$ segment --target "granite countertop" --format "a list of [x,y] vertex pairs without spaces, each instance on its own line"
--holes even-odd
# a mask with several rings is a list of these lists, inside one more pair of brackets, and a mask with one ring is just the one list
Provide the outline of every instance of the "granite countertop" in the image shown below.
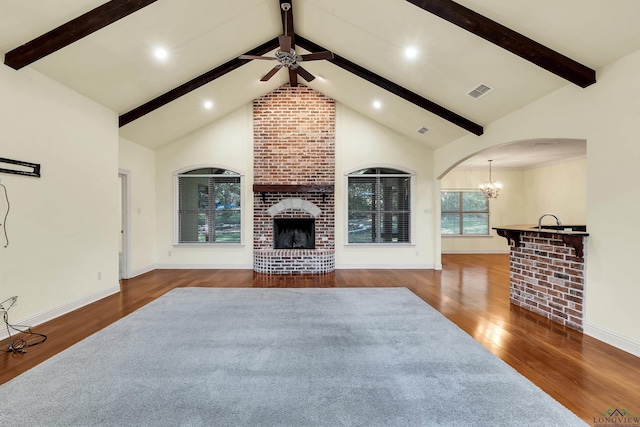
[[[542,225],[542,227],[539,231],[537,224],[516,224],[514,225],[492,227],[493,229],[498,230],[528,232],[534,232],[581,236],[589,236],[588,232],[581,230],[586,230],[586,225],[564,225],[559,227],[557,226],[548,226]],[[578,229],[573,228],[580,228]]]

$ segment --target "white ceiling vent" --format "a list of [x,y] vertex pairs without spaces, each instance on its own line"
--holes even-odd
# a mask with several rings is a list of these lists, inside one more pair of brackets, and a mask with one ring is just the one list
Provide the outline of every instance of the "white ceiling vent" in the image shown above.
[[423,135],[427,133],[428,131],[429,133],[429,129],[423,126],[423,127],[420,128],[416,131],[420,134]]
[[479,85],[470,91],[469,90],[468,95],[475,99],[478,99],[484,96],[493,90],[494,89],[484,84],[479,84]]

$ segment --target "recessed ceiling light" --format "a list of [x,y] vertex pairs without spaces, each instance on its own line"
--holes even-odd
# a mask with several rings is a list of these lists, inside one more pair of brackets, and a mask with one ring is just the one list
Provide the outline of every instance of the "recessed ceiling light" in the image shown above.
[[418,53],[417,48],[414,47],[414,46],[410,46],[406,48],[404,52],[406,57],[409,59],[414,59],[417,57]]
[[168,57],[168,52],[165,48],[159,47],[158,47],[154,49],[153,54],[155,58],[161,61],[166,60]]
[[212,109],[213,105],[213,102],[209,100],[205,101],[203,105],[205,109]]
[[373,107],[376,109],[380,109],[382,107],[382,103],[380,101],[376,100],[373,103]]

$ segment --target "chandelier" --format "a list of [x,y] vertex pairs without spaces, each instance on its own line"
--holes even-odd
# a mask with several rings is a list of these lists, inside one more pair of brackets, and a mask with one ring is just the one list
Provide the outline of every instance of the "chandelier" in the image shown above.
[[488,160],[489,164],[489,181],[479,186],[482,194],[487,198],[497,198],[502,188],[501,184],[492,181],[491,166],[492,160]]

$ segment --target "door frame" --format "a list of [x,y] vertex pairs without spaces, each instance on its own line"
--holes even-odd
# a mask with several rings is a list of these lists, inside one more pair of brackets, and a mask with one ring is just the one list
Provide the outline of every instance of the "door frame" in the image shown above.
[[130,266],[131,244],[130,234],[131,228],[131,211],[130,207],[131,191],[131,172],[120,168],[118,174],[121,179],[121,187],[120,191],[121,199],[121,224],[120,237],[122,240],[122,265],[118,267],[121,268],[121,279],[127,279],[131,277]]

